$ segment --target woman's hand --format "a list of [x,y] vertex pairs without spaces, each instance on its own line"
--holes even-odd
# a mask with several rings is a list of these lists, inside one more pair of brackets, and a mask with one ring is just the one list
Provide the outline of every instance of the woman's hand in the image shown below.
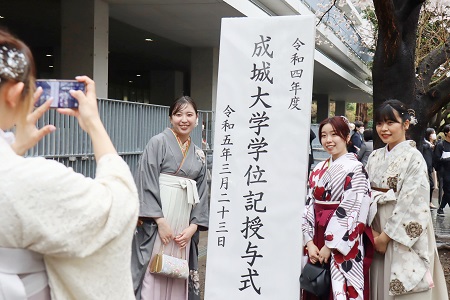
[[173,238],[173,232],[170,226],[164,218],[158,218],[154,220],[157,223],[158,227],[158,233],[161,240],[164,245],[167,245]]
[[179,245],[180,249],[181,249],[185,248],[191,239],[194,234],[197,230],[198,226],[195,224],[190,224],[190,226],[183,230],[180,234],[175,237],[174,236],[174,241]]
[[74,116],[77,118],[80,126],[83,130],[89,133],[92,128],[101,123],[101,121],[98,110],[96,94],[94,81],[90,78],[86,76],[78,76],[74,78],[79,82],[83,82],[86,87],[86,94],[79,90],[71,90],[70,93],[74,98],[76,98],[79,104],[78,109],[62,108],[58,108],[57,111],[62,114]]
[[309,260],[314,264],[318,262],[319,260],[319,250],[312,240],[306,244],[308,252]]
[[383,254],[386,252],[387,248],[388,245],[391,239],[386,233],[383,232],[377,236],[374,235],[374,239],[375,249],[376,251]]
[[378,232],[373,229],[372,228],[372,233],[374,238],[379,236],[381,234]]
[[326,263],[328,263],[329,259],[331,255],[331,249],[324,245],[321,249],[319,253],[319,260],[321,264]]
[[79,101],[78,109],[68,109],[70,108],[63,109],[59,108],[58,111],[63,114],[74,116],[78,119],[79,124],[82,129],[88,133],[92,141],[95,157],[97,161],[105,154],[117,154],[116,150],[109,136],[104,127],[99,115],[95,90],[95,84],[93,80],[86,76],[77,76],[76,78],[79,82],[83,82],[86,86],[86,95],[81,90],[71,91],[69,93]]
[[[52,132],[56,129],[54,125],[47,125],[40,129],[36,128],[36,124],[39,118],[49,109],[52,102],[52,98],[33,111],[34,105],[30,106],[30,110],[28,111],[27,116],[24,120],[16,123],[15,142],[11,146],[14,151],[19,155],[24,155],[28,149],[33,147],[46,135]],[[33,103],[36,103],[40,96],[42,92],[42,88],[40,86],[35,92],[33,96],[34,100]]]

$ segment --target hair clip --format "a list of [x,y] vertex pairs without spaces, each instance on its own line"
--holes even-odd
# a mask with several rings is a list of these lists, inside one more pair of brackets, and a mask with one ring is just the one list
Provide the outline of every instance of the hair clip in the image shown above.
[[28,63],[24,54],[15,48],[9,48],[5,45],[0,47],[0,77],[7,79],[11,79],[19,81],[23,81]]
[[408,109],[407,111],[410,117],[410,122],[412,125],[416,125],[418,122],[415,116],[415,111],[412,109]]
[[349,125],[349,120],[344,116],[340,116],[340,118],[342,118],[344,122],[348,125]]

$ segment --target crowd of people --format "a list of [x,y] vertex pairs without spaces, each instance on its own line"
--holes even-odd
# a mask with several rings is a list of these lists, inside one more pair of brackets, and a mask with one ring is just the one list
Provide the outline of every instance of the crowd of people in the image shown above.
[[[0,299],[102,299],[199,300],[198,251],[199,231],[207,230],[209,217],[206,162],[203,150],[192,142],[190,134],[198,124],[198,112],[195,102],[188,96],[179,97],[170,107],[168,117],[172,126],[150,139],[140,159],[136,174],[132,175],[128,166],[117,153],[99,117],[93,79],[83,76],[75,78],[86,85],[86,91],[69,91],[79,103],[78,109],[57,108],[59,113],[76,117],[81,128],[91,137],[97,166],[96,179],[87,178],[57,162],[34,157],[24,158],[25,152],[56,128],[51,125],[36,129],[36,122],[50,107],[51,99],[36,109],[34,105],[43,90],[35,88],[35,68],[32,54],[25,44],[5,31],[0,30],[0,217]],[[436,133],[432,128],[427,130],[421,154],[412,141],[406,139],[406,131],[413,125],[414,113],[398,100],[386,100],[374,114],[376,132],[386,146],[373,151],[372,130],[355,121],[354,130],[346,118],[337,116],[325,119],[320,123],[318,137],[329,158],[317,164],[310,173],[302,229],[304,248],[298,252],[307,256],[309,264],[323,264],[331,270],[331,290],[325,299],[448,299],[446,283],[437,252],[430,210],[432,191],[434,187],[433,168],[438,171],[443,194],[438,213],[443,215],[443,209],[450,201],[450,124],[443,127],[444,139],[436,144]],[[150,270],[149,265],[158,254],[177,256],[188,262],[188,278],[160,275]],[[318,298],[303,290],[302,300]],[[15,134],[8,132],[15,126]]]

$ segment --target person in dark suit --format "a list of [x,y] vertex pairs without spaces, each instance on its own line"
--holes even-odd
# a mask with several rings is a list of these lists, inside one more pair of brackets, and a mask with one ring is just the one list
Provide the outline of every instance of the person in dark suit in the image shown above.
[[432,202],[432,196],[434,188],[433,169],[433,153],[435,145],[436,138],[436,134],[434,129],[432,128],[427,128],[426,131],[422,149],[422,154],[426,162],[427,166],[427,171],[429,179],[430,185],[430,208],[432,209],[436,209]]
[[443,193],[441,201],[440,206],[437,212],[438,215],[445,215],[443,210],[447,204],[450,206],[450,124],[446,124],[443,129],[443,132],[445,136],[444,140],[436,145],[435,153],[434,153],[437,160],[437,165],[439,169],[440,177],[440,183],[442,183]]
[[373,130],[369,128],[365,130],[363,134],[364,138],[364,142],[361,147],[359,152],[358,153],[358,160],[362,162],[365,167],[366,165],[369,157],[373,150]]
[[348,152],[357,153],[360,149],[363,143],[363,139],[364,125],[361,121],[356,121],[354,122],[355,126],[354,132],[351,138],[348,149]]

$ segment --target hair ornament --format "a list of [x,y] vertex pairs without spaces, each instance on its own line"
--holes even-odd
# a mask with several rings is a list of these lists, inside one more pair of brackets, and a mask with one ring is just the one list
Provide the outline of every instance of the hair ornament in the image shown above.
[[410,122],[412,125],[416,125],[418,122],[415,115],[415,111],[412,109],[408,109],[407,111],[410,117]]
[[349,126],[350,126],[349,120],[344,116],[340,116],[340,119],[341,117],[343,121]]
[[0,47],[0,77],[7,79],[10,79],[19,81],[23,81],[28,63],[24,54],[15,48],[9,48],[5,45]]

